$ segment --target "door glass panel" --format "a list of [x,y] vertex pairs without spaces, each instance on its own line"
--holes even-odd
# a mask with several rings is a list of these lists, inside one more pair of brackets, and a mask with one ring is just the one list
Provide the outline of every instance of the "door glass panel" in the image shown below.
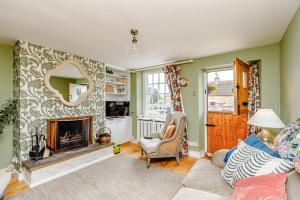
[[233,112],[234,110],[234,81],[233,70],[228,70],[209,72],[208,75],[208,81],[207,85],[208,85],[207,89],[208,97],[208,111],[217,112]]

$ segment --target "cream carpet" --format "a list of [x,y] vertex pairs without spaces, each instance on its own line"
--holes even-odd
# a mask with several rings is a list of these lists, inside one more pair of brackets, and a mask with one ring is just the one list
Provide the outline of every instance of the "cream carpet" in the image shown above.
[[120,155],[113,157],[80,170],[29,190],[11,199],[16,200],[120,200],[118,199],[127,200],[151,200],[170,199],[178,190],[180,188],[183,176],[167,170],[152,165],[148,170],[146,167],[146,163],[142,161],[132,158],[120,154]]

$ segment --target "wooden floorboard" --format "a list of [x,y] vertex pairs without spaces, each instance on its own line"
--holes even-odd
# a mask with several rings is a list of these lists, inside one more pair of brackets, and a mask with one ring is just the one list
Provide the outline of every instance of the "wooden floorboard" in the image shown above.
[[9,184],[8,185],[6,192],[6,196],[9,197],[13,196],[21,192],[23,192],[27,190],[28,188],[27,184],[26,184],[23,182],[18,181],[17,178],[13,177],[12,177]]
[[[189,157],[185,157],[180,159],[180,165],[177,165],[176,160],[173,158],[161,159],[155,159],[150,163],[152,164],[162,168],[170,170],[181,175],[186,176],[189,171],[193,165],[198,159],[199,158]],[[129,143],[122,144],[121,147],[121,153],[127,156],[135,158],[141,160],[145,161],[145,170],[146,168],[146,157],[141,155],[140,145],[135,143],[127,142]],[[7,197],[10,197],[15,195],[21,192],[28,190],[28,186],[23,182],[18,181],[15,177],[12,177],[7,189],[6,192]]]
[[[151,159],[151,164],[173,171],[182,175],[185,176],[189,171],[193,165],[198,159],[199,158],[189,157],[182,157],[184,158],[180,158],[180,165],[177,165],[175,158],[157,159],[153,159],[153,162]],[[121,151],[123,154],[137,159],[146,161],[146,157],[145,154],[142,158],[141,154],[140,145],[138,144],[130,143],[126,143],[121,146]]]

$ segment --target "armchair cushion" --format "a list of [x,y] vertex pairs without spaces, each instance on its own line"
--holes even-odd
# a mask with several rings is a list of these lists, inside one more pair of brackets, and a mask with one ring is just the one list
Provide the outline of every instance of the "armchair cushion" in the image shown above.
[[141,138],[140,143],[141,146],[144,151],[148,154],[155,153],[158,146],[161,142],[162,140],[160,138],[156,138],[150,139]]
[[150,137],[153,138],[160,138],[160,132],[154,132],[150,134]]
[[165,124],[160,130],[159,135],[162,140],[163,138],[167,128],[167,126],[170,122],[172,117],[171,113],[168,113],[165,120]]
[[167,128],[163,137],[163,139],[168,139],[170,138],[174,135],[176,128],[175,120],[173,119],[169,124]]

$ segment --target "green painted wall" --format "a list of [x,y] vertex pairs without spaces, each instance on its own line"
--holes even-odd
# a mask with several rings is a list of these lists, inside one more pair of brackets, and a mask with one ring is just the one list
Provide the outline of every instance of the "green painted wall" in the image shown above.
[[182,89],[183,100],[185,111],[188,117],[188,133],[189,141],[198,143],[198,147],[192,147],[192,149],[199,150],[204,150],[205,146],[205,140],[204,109],[204,74],[202,69],[213,68],[225,64],[232,63],[233,59],[237,57],[245,61],[252,61],[259,60],[260,62],[261,99],[263,108],[270,108],[279,113],[280,73],[279,75],[280,65],[280,45],[278,44],[263,46],[219,55],[196,59],[192,64],[187,64],[182,67],[182,75],[190,80],[190,86]]
[[52,76],[51,78],[50,76],[50,81],[49,81],[52,87],[60,92],[63,96],[66,101],[69,101],[69,84],[71,83],[75,84],[76,82],[76,80],[74,79],[60,77],[56,77]]
[[75,79],[75,83],[78,84],[84,85],[88,85],[88,80],[85,78],[81,78],[79,79]]
[[286,123],[290,122],[295,119],[300,117],[300,86],[299,88],[300,82],[300,58],[299,54],[300,50],[300,8],[299,8],[288,28],[281,42],[281,116],[282,120]]
[[[11,46],[4,45],[0,44],[0,94],[1,92],[0,99],[0,104],[2,104],[8,99],[12,97],[13,97],[13,47]],[[11,162],[12,156],[12,126],[9,126],[4,129],[4,134],[3,132],[0,136],[0,169],[1,169],[8,166]]]
[[[188,87],[182,89],[184,107],[188,118],[188,135],[189,141],[198,144],[191,149],[198,150],[204,150],[204,126],[204,92],[203,87],[204,81],[203,76],[203,69],[216,67],[220,65],[231,63],[235,57],[239,58],[246,61],[259,61],[260,66],[262,101],[262,107],[266,108],[270,108],[279,114],[280,101],[279,97],[280,91],[280,44],[274,44],[243,50],[237,51],[220,55],[206,57],[195,59],[193,63],[182,66],[182,75],[188,78],[190,83]],[[137,98],[136,102],[143,102],[141,93],[137,92],[131,96]],[[136,80],[131,86],[133,93],[136,86],[140,87]],[[131,76],[138,76],[134,78],[138,78],[142,79],[142,73]],[[135,133],[137,127],[133,127]]]
[[130,105],[131,109],[132,125],[132,133],[135,138],[136,138],[137,134],[137,123],[136,123],[138,115],[142,115],[143,113],[143,97],[142,99],[143,93],[143,72],[137,72],[135,73],[131,73],[130,82],[131,86],[130,91]]

